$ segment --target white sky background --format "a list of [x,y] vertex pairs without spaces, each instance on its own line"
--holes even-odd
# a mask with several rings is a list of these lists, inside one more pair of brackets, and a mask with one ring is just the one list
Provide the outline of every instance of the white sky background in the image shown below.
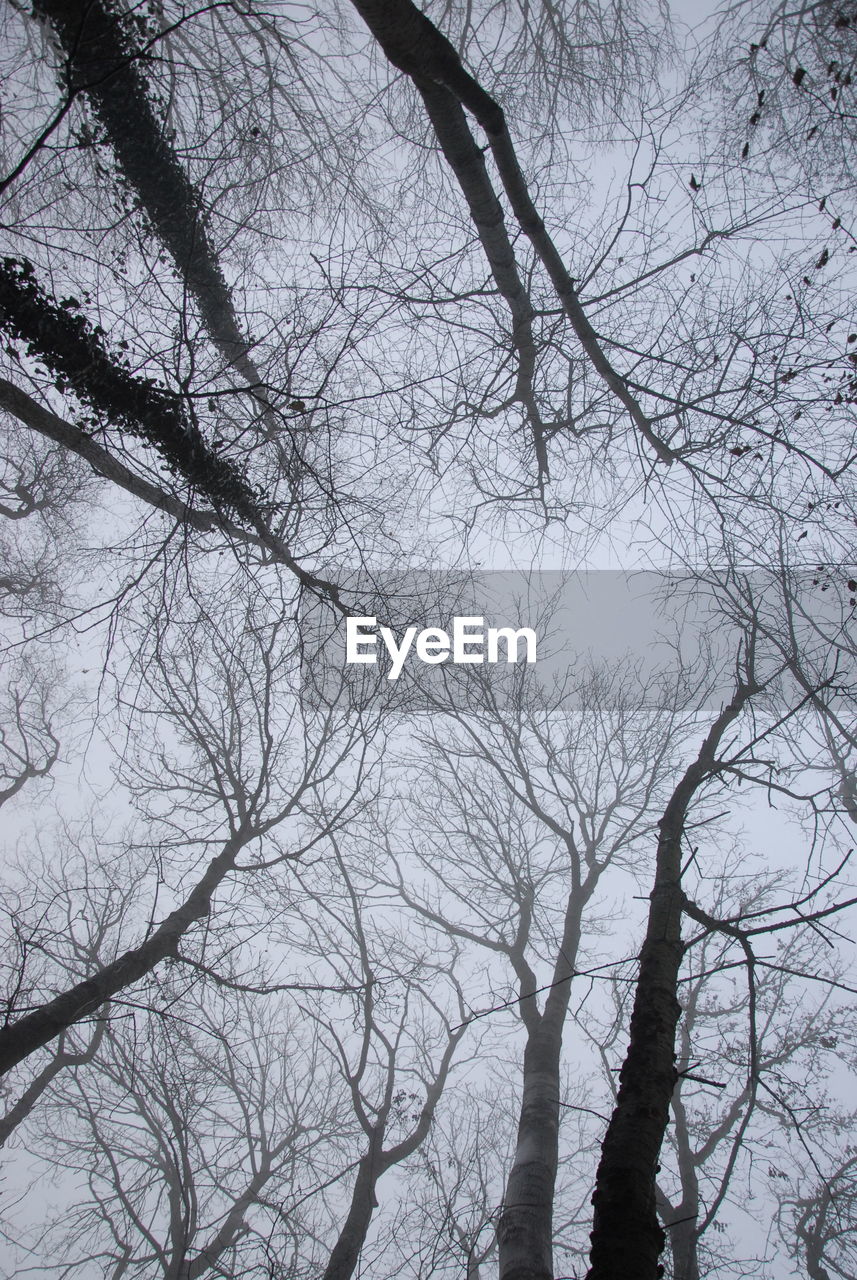
[[[56,809],[64,821],[74,823],[94,804],[101,823],[117,832],[129,817],[128,795],[113,780],[113,755],[102,738],[111,733],[110,717],[91,731],[85,715],[69,738],[75,749],[66,751],[50,782],[40,783],[26,792],[4,816],[6,843],[26,859],[36,831],[48,843]],[[667,513],[653,515],[654,537],[646,548],[627,546],[627,531],[640,532],[632,508],[581,556],[572,528],[550,526],[543,532],[522,531],[521,536],[501,543],[494,532],[477,525],[467,550],[474,561],[489,568],[523,568],[521,561],[538,568],[634,568],[658,562],[657,538],[667,526]],[[794,865],[800,858],[803,837],[760,801],[749,816],[741,814],[749,848],[768,867]],[[64,657],[71,683],[84,702],[96,706],[106,633],[103,626],[66,633]],[[624,943],[638,936],[631,925],[638,924],[641,907],[632,900],[637,887],[628,880],[621,888],[612,878],[607,881],[607,892],[619,908],[623,921],[621,938],[603,940],[606,955],[614,942]],[[103,538],[106,545],[118,537],[128,511],[123,501],[106,497],[98,497],[106,506],[102,527],[86,532],[92,545]],[[734,1220],[737,1245],[752,1253],[763,1244],[757,1237],[756,1215],[750,1206],[746,1215],[734,1206],[726,1213],[727,1222]],[[26,1221],[39,1222],[42,1210],[41,1196],[58,1205],[73,1198],[73,1186],[61,1178],[57,1188],[48,1192],[45,1182],[21,1209]],[[717,9],[709,4],[676,5],[675,19],[688,25],[716,23]],[[590,173],[595,192],[607,190],[621,171],[621,161],[608,156]],[[764,1273],[772,1280],[783,1280],[792,1273],[790,1262],[781,1255]],[[682,172],[676,178],[676,210],[683,202],[690,214],[692,203],[686,187],[687,175]],[[101,577],[80,588],[82,597],[94,598],[104,592],[107,581]],[[7,1175],[12,1186],[22,1177],[23,1157],[16,1155]],[[567,1062],[573,1075],[579,1063],[571,1046]],[[96,1279],[101,1270],[80,1271],[80,1280]],[[102,692],[103,706],[110,704],[109,681]],[[9,1254],[6,1275],[14,1275],[16,1263]],[[444,538],[443,551],[456,550],[454,543]],[[390,1178],[387,1192],[394,1190],[395,1178]],[[27,1272],[40,1280],[39,1271]]]

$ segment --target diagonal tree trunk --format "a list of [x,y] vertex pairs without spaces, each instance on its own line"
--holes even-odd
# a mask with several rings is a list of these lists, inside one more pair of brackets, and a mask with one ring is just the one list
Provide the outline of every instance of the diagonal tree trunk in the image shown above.
[[51,24],[65,57],[64,86],[71,95],[84,94],[105,131],[125,181],[138,198],[155,233],[170,254],[182,279],[197,303],[203,321],[224,358],[252,387],[260,383],[259,373],[248,353],[249,345],[240,328],[233,299],[205,225],[202,202],[176,154],[154,104],[140,63],[145,55],[121,7],[111,0],[87,0],[84,4],[61,0],[35,0],[34,13]]
[[445,158],[454,172],[466,201],[496,285],[508,305],[512,320],[512,340],[519,359],[514,397],[524,406],[532,431],[539,475],[543,481],[549,478],[546,439],[535,396],[536,349],[533,328],[533,308],[519,271],[501,207],[489,179],[482,150],[476,143],[458,100],[446,87],[418,77],[415,81]]
[[151,40],[142,45],[117,0],[88,0],[84,5],[63,0],[34,0],[34,13],[51,24],[66,59],[63,77],[70,96],[85,95],[106,133],[122,175],[148,219],[151,228],[170,255],[183,282],[197,305],[200,317],[221,355],[243,380],[258,406],[266,437],[276,449],[283,472],[295,487],[302,471],[293,438],[283,441],[282,423],[251,351],[252,344],[242,332],[231,291],[208,233],[203,202],[176,153],[141,68]]
[[41,357],[54,375],[58,390],[69,390],[94,409],[98,420],[144,441],[157,450],[169,470],[212,504],[215,513],[196,513],[194,506],[164,495],[156,487],[136,477],[82,431],[65,423],[8,382],[0,379],[0,403],[25,424],[88,459],[98,471],[151,504],[187,520],[198,528],[222,527],[230,534],[236,530],[232,512],[249,528],[242,540],[262,545],[310,591],[331,601],[338,610],[343,608],[337,586],[305,569],[271,528],[268,513],[241,470],[210,447],[198,427],[189,419],[179,396],[149,379],[134,375],[110,356],[97,332],[81,316],[55,302],[40,289],[29,261],[0,260],[0,324],[11,336],[26,343],[29,353]]
[[258,1202],[260,1195],[273,1172],[272,1161],[283,1148],[275,1148],[273,1152],[265,1152],[258,1170],[231,1206],[220,1227],[203,1248],[190,1259],[183,1260],[176,1271],[176,1280],[199,1280],[209,1272],[217,1274],[220,1270],[219,1261],[224,1253],[236,1243],[248,1230],[245,1220],[248,1211]]
[[[592,367],[625,408],[638,431],[662,462],[671,464],[677,455],[655,432],[646,413],[624,377],[613,366],[580,303],[574,283],[530,195],[501,107],[465,69],[454,47],[411,0],[351,0],[390,62],[408,75],[425,98],[426,85],[435,85],[436,106],[426,103],[437,133],[439,121],[445,120],[448,128],[455,128],[453,106],[458,102],[472,113],[485,132],[501,181],[516,219],[546,271],[564,311]],[[497,199],[484,166],[480,178],[484,203]],[[436,94],[437,88],[446,89],[446,102]],[[446,155],[447,149],[442,132],[437,136]],[[472,210],[471,194],[462,186]]]
[[0,1029],[0,1075],[4,1074],[73,1025],[94,1012],[108,1000],[146,976],[164,959],[175,954],[181,940],[195,922],[208,916],[214,893],[232,869],[240,851],[252,836],[252,832],[243,832],[231,837],[209,863],[205,872],[181,905],[163,920],[146,940],[26,1015]]
[[7,258],[0,262],[0,324],[27,347],[29,353],[41,357],[51,369],[58,390],[70,390],[116,428],[142,438],[157,450],[167,467],[209,497],[219,509],[236,512],[246,519],[252,519],[258,507],[258,497],[239,470],[209,446],[178,394],[159,385],[153,380],[134,374],[111,358],[101,340],[101,332],[90,325],[68,301],[58,303],[41,289],[30,261]]
[[40,404],[20,388],[0,377],[0,406],[29,428],[75,454],[89,464],[95,473],[109,480],[146,504],[203,533],[220,532],[245,544],[257,547],[265,546],[261,538],[213,510],[198,509],[140,476],[86,432],[61,418]]

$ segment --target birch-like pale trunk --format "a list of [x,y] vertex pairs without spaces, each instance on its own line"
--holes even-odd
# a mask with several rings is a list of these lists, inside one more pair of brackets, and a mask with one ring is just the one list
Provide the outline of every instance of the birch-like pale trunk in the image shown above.
[[499,1255],[499,1280],[553,1280],[553,1208],[559,1149],[560,1101],[560,1069],[564,1026],[580,941],[583,912],[596,886],[600,869],[592,866],[584,882],[574,878],[566,910],[563,934],[557,953],[552,985],[540,1015],[536,1010],[533,997],[523,993],[520,1005],[527,1036],[523,1062],[522,1096],[516,1148],[505,1191],[503,1209],[497,1228]]
[[561,1028],[542,1025],[529,1037],[524,1051],[522,1099],[515,1155],[506,1186],[503,1211],[498,1227],[500,1280],[553,1280],[553,1204],[558,1158],[560,1062],[562,1039]]

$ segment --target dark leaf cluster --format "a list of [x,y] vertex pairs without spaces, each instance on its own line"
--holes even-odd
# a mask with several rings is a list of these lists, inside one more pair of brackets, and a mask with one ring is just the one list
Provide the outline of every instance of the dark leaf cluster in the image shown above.
[[142,439],[157,450],[167,470],[207,497],[218,510],[254,520],[259,497],[242,472],[208,445],[178,394],[145,377],[132,373],[127,364],[112,357],[102,344],[102,331],[78,312],[75,298],[66,298],[57,303],[40,289],[31,262],[7,257],[0,264],[0,323],[10,336],[26,344],[28,354],[43,361],[53,374],[58,391],[71,391],[94,410],[98,418],[125,433]]

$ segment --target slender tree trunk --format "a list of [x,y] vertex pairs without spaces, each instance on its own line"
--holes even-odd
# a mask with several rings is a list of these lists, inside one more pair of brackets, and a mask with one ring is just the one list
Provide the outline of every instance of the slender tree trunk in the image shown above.
[[359,1162],[348,1214],[332,1251],[322,1280],[349,1280],[357,1266],[369,1229],[374,1211],[378,1205],[376,1190],[379,1180],[386,1171],[411,1155],[418,1149],[428,1134],[437,1104],[443,1092],[457,1045],[466,1033],[466,1023],[451,1032],[434,1078],[427,1086],[425,1101],[413,1130],[397,1144],[385,1149],[384,1143],[394,1080],[391,1061],[391,1073],[388,1077],[387,1102],[378,1114],[376,1126],[370,1132],[368,1149]]
[[506,1188],[503,1211],[498,1227],[500,1257],[499,1280],[553,1280],[553,1202],[558,1159],[560,1068],[562,1028],[552,1024],[545,1026],[542,1018],[542,1025],[528,1036],[523,1065],[523,1093],[515,1155]]
[[627,1056],[621,1070],[618,1100],[602,1146],[595,1191],[590,1280],[658,1280],[658,1261],[666,1238],[656,1216],[654,1181],[660,1148],[668,1119],[670,1097],[676,1081],[674,1042],[680,1008],[675,992],[682,955],[681,936],[682,898],[677,866],[679,841],[662,837],[658,863],[665,865],[653,892],[647,939],[643,946]]
[[[678,1081],[672,1099],[681,1193],[680,1201],[667,1218],[669,1244],[672,1257],[674,1280],[699,1280],[698,1253],[700,1197],[698,1172],[692,1147],[682,1089],[683,1081]],[[687,1007],[681,1029],[681,1059],[687,1063],[691,1062],[691,1027],[695,1015],[696,997]]]
[[676,988],[683,951],[681,932],[684,899],[681,881],[682,843],[688,810],[698,788],[717,771],[716,751],[725,732],[754,691],[754,686],[740,683],[733,699],[713,724],[697,756],[674,791],[661,820],[655,878],[630,1027],[630,1045],[620,1073],[618,1098],[603,1144],[596,1180],[589,1280],[657,1280],[662,1273],[658,1262],[666,1237],[657,1220],[655,1182],[661,1145],[669,1117],[670,1104],[677,1077],[675,1065],[675,1034],[680,1012]]
[[531,425],[539,474],[548,479],[548,462],[545,439],[534,392],[536,357],[532,306],[518,268],[501,207],[489,179],[482,150],[476,143],[458,100],[448,89],[429,80],[416,79],[417,84],[444,156],[455,174],[467,203],[497,287],[508,304],[512,320],[512,338],[518,357],[515,397],[524,407]]
[[248,1231],[244,1220],[248,1210],[258,1202],[259,1195],[272,1173],[270,1160],[266,1158],[260,1168],[231,1206],[218,1230],[203,1248],[190,1259],[183,1260],[176,1272],[176,1280],[198,1280],[210,1271],[219,1271],[219,1261],[222,1255],[238,1241]]
[[[583,912],[597,885],[599,870],[593,865],[582,882],[575,869],[566,907],[562,936],[558,944],[552,984],[541,1015],[522,1001],[521,1008],[527,1034],[523,1065],[523,1088],[516,1149],[506,1186],[503,1211],[498,1224],[499,1280],[553,1280],[553,1207],[558,1160],[560,1113],[560,1068],[564,1027],[581,936]],[[574,867],[579,854],[569,839],[569,853]]]
[[411,0],[351,0],[391,63],[410,76],[425,98],[426,81],[442,87],[473,114],[485,132],[500,178],[516,219],[547,272],[558,297],[592,366],[627,410],[635,425],[661,460],[671,465],[677,455],[657,436],[643,408],[624,377],[613,366],[580,303],[574,283],[530,195],[500,104],[492,98],[466,70],[453,46]]

